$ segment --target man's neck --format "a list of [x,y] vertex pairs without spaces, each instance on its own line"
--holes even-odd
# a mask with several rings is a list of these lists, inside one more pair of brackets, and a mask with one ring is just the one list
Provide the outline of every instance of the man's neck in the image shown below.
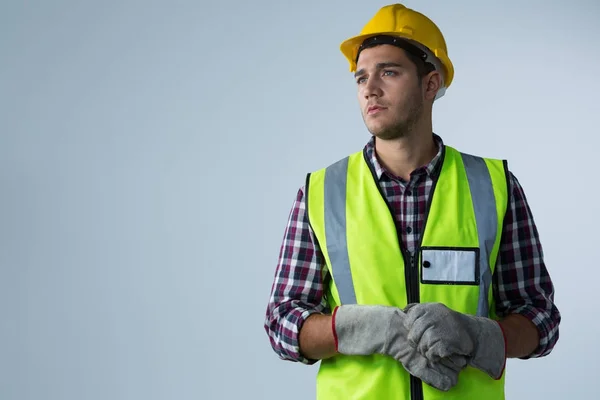
[[384,168],[393,174],[409,182],[411,172],[429,163],[437,153],[437,147],[432,133],[428,134],[421,134],[390,140],[375,139],[375,150],[379,160]]

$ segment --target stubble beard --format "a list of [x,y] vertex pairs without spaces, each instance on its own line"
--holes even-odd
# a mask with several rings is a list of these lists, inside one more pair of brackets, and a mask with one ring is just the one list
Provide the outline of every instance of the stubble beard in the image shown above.
[[410,107],[407,112],[407,116],[405,118],[397,117],[390,125],[374,129],[368,128],[371,134],[380,139],[385,140],[392,140],[411,136],[414,129],[421,117],[423,110],[423,101],[419,96],[415,96],[410,103]]

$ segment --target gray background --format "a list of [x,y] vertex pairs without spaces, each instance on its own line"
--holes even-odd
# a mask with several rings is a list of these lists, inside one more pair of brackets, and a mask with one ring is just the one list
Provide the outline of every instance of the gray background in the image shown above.
[[[359,113],[354,83],[338,45],[356,33],[384,3],[356,1],[249,2],[167,1],[2,1],[0,11],[0,400],[192,399],[312,399],[317,368],[281,361],[273,354],[262,326],[285,223],[296,192],[307,173],[361,148],[369,137]],[[434,129],[449,144],[470,153],[509,159],[510,167],[523,184],[537,222],[562,315],[561,338],[554,352],[542,360],[508,361],[507,390],[509,399],[597,399],[598,324],[594,307],[598,283],[597,230],[599,219],[595,186],[600,49],[599,1],[487,1],[406,1],[435,20],[444,32],[457,73],[452,86],[434,108]]]

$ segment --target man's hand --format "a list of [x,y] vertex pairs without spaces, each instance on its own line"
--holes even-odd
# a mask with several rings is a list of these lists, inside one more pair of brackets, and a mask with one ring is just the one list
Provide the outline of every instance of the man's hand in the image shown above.
[[360,355],[383,354],[390,356],[401,363],[408,372],[434,387],[443,391],[447,391],[457,384],[459,372],[465,367],[467,362],[465,357],[455,355],[440,358],[435,362],[431,362],[414,347],[410,346],[407,339],[408,331],[404,326],[406,315],[401,309],[394,307],[371,305],[344,305],[334,309],[333,329],[336,340],[336,349],[339,353],[349,355]]
[[499,379],[503,373],[506,357],[506,347],[504,334],[498,322],[488,318],[472,316],[454,311],[440,303],[420,303],[411,304],[405,308],[406,316],[404,323],[409,332],[407,337],[410,344],[418,349],[421,354],[431,361],[437,361],[455,354],[467,357],[468,364],[485,372],[494,379]]

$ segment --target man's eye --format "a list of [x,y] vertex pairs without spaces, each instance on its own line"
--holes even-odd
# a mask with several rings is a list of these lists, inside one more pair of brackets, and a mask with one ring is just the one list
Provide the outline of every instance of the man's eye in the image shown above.
[[384,71],[384,75],[392,76],[396,75],[396,72],[394,71]]
[[365,77],[361,77],[356,80],[357,84],[360,84],[365,82],[366,80],[366,78]]

